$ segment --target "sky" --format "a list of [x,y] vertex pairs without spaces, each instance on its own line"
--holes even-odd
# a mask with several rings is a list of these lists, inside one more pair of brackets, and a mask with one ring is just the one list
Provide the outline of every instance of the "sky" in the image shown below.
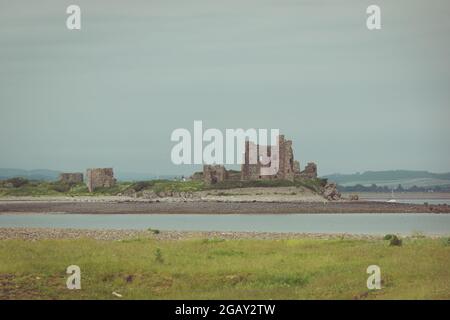
[[[435,172],[450,172],[450,25],[448,0],[370,0],[269,0],[159,0],[155,1],[77,0],[0,1],[0,167],[30,169],[44,168],[66,171],[82,171],[89,167],[112,167],[118,171],[166,174],[188,174],[199,167],[172,164],[170,156],[174,142],[170,141],[171,132],[179,127],[193,130],[193,120],[202,120],[205,128],[255,128],[278,129],[293,142],[294,154],[303,167],[309,161],[317,162],[319,175],[393,169],[427,170]],[[381,7],[381,30],[369,31],[366,26],[366,9],[371,3]],[[73,3],[81,7],[81,30],[68,30],[66,8]]]

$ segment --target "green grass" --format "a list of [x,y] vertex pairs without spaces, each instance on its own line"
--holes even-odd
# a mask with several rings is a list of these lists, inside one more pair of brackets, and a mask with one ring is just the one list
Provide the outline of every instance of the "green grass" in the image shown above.
[[202,181],[189,180],[187,181],[178,181],[160,180],[136,182],[130,185],[129,188],[135,190],[135,191],[152,190],[157,193],[166,192],[193,192],[207,190],[222,190],[238,188],[261,187],[288,187],[292,186],[297,187],[301,186],[318,192],[324,184],[324,180],[320,179],[310,179],[308,180],[289,181],[285,180],[267,180],[245,181],[236,181],[232,180],[220,182],[212,185],[207,185]]
[[157,193],[164,192],[191,192],[200,191],[204,189],[204,183],[201,181],[158,181],[153,185],[152,190]]
[[207,186],[203,186],[205,190],[210,189],[229,189],[238,188],[261,187],[304,187],[309,189],[313,191],[320,191],[320,188],[326,184],[325,180],[317,178],[318,179],[301,179],[293,181],[285,180],[264,180],[242,181],[232,181],[234,180],[219,182],[219,183]]
[[58,182],[36,181],[28,181],[27,183],[18,187],[7,187],[3,184],[0,184],[0,196],[73,196],[84,196],[107,195],[115,195],[127,189],[133,183],[129,182],[119,182],[114,187],[108,188],[97,188],[93,193],[89,193],[87,186],[83,183],[77,184],[67,184]]
[[[0,240],[0,299],[118,299],[112,295],[113,290],[123,295],[123,299],[272,299],[352,299],[356,298],[375,299],[450,299],[450,248],[443,239],[409,238],[404,240],[401,247],[389,246],[389,241],[377,240],[319,240],[309,239],[287,240],[239,240],[205,239],[170,241],[163,241],[151,239],[135,239],[123,241],[98,241],[89,239],[71,240],[41,240],[32,242],[20,240]],[[382,290],[369,291],[366,286],[366,268],[373,263],[381,267]],[[68,290],[65,284],[67,277],[64,270],[73,263],[81,268],[81,290]]]
[[84,184],[71,185],[58,182],[34,181],[28,181],[24,184],[16,187],[6,186],[6,182],[0,183],[0,196],[85,196],[108,195],[116,195],[131,189],[137,192],[148,190],[152,190],[157,193],[166,192],[192,192],[204,190],[204,183],[200,181],[184,181],[156,180],[150,181],[128,182],[118,182],[114,187],[108,188],[97,188],[94,192],[89,193],[87,186]]
[[325,181],[322,179],[311,179],[307,180],[298,180],[294,181],[280,180],[235,181],[226,181],[211,185],[207,185],[202,181],[189,180],[187,181],[158,180],[131,182],[118,182],[114,187],[108,188],[97,188],[93,193],[89,193],[86,184],[81,184],[71,185],[58,182],[34,181],[25,180],[20,182],[20,185],[15,187],[7,186],[7,181],[0,181],[0,196],[84,196],[107,195],[116,195],[127,191],[140,192],[147,190],[152,190],[157,194],[167,194],[181,192],[193,192],[207,190],[223,190],[235,188],[262,187],[304,187],[316,192],[320,192],[320,188],[324,185]]

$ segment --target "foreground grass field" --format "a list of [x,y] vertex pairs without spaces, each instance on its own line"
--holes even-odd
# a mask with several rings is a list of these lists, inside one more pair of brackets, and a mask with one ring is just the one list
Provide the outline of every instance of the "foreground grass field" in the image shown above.
[[[403,246],[393,247],[383,240],[353,240],[339,239],[329,240],[309,239],[287,240],[236,240],[206,239],[171,241],[159,241],[151,239],[140,239],[117,241],[100,241],[88,239],[72,240],[41,240],[37,241],[7,240],[0,241],[0,299],[121,299],[111,293],[119,293],[123,299],[333,299],[450,299],[450,246],[447,239],[409,238],[403,240]],[[381,267],[382,290],[369,291],[366,286],[367,277],[366,270],[372,263]],[[66,285],[66,267],[74,264],[81,268],[81,290],[67,290]]]

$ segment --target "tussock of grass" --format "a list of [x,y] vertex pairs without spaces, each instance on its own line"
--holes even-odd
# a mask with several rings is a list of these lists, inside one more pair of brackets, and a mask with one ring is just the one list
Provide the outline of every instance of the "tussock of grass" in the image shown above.
[[[402,246],[403,241],[395,235],[387,235],[385,236],[385,240],[389,240],[389,245],[392,246]],[[388,236],[388,239],[386,239],[386,238]]]
[[154,234],[159,234],[160,232],[160,230],[158,229],[148,228],[147,231],[152,232]]

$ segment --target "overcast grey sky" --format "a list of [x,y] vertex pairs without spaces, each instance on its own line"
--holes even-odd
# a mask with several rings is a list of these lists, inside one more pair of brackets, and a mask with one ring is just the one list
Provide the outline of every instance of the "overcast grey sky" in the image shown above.
[[[204,126],[218,128],[278,128],[293,141],[294,152],[303,167],[308,160],[318,162],[319,174],[391,169],[423,169],[437,172],[450,171],[450,24],[448,0],[402,0],[390,1],[370,0],[307,0],[216,0],[100,1],[70,0],[0,1],[0,167],[82,170],[88,167],[111,166],[120,171],[167,173],[190,173],[193,167],[171,165],[171,131],[181,127],[192,129],[194,120],[203,120]],[[77,3],[82,9],[82,31],[69,31],[66,27],[66,6]],[[382,30],[369,32],[366,27],[366,7],[371,4],[380,5],[382,13]]]

